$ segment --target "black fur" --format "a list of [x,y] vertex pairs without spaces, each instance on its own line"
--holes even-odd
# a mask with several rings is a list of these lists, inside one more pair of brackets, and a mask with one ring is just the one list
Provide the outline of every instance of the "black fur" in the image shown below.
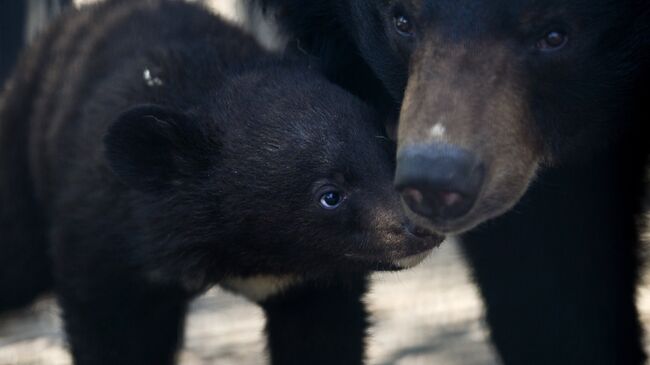
[[[0,292],[0,310],[25,304],[53,284],[63,311],[66,330],[76,364],[172,364],[180,342],[188,301],[211,285],[221,283],[232,290],[243,290],[232,281],[270,275],[292,281],[285,287],[257,298],[267,312],[270,354],[275,364],[357,364],[362,361],[367,320],[362,302],[366,272],[377,269],[399,269],[399,259],[426,252],[441,241],[439,236],[418,237],[410,232],[392,184],[392,145],[381,136],[376,115],[351,95],[323,79],[300,62],[281,59],[261,49],[253,39],[199,7],[178,1],[138,1],[116,0],[64,14],[25,55],[0,99],[0,248]],[[329,210],[319,205],[322,194],[334,190],[345,197],[338,208]]]
[[[372,101],[379,109],[402,99],[407,83],[429,82],[427,88],[410,95],[408,108],[427,102],[435,95],[455,95],[461,85],[490,85],[489,76],[495,75],[496,82],[512,71],[518,89],[512,93],[515,102],[526,107],[530,133],[539,144],[526,149],[544,151],[539,170],[529,190],[511,211],[462,236],[465,250],[486,303],[493,340],[505,364],[641,364],[646,359],[641,344],[641,330],[634,301],[639,265],[637,222],[643,195],[643,173],[648,155],[648,71],[650,40],[650,3],[642,0],[610,1],[492,1],[414,0],[410,1],[328,0],[252,0],[252,4],[265,6],[290,38],[290,48],[305,52],[322,64],[329,78]],[[544,56],[535,50],[536,41],[555,28],[569,33],[569,42],[565,49]],[[493,95],[465,88],[460,91],[472,97],[457,104],[490,108]],[[440,105],[422,117],[423,129],[399,131],[418,135],[426,134],[440,112],[456,106]],[[466,134],[465,146],[482,146],[501,136],[485,134],[478,131]],[[405,13],[414,26],[412,36],[400,36],[395,30],[394,17]],[[504,155],[504,171],[519,159],[519,155]],[[477,128],[491,124],[489,115],[479,113]],[[509,54],[501,69],[489,67],[504,53]],[[446,57],[457,50],[459,63],[451,65]],[[385,95],[373,91],[378,79],[384,85]],[[370,80],[343,77],[349,73],[370,76]],[[444,75],[444,70],[458,70],[458,75]],[[473,123],[463,118],[453,123]],[[513,188],[512,202],[519,198]],[[473,228],[470,224],[457,231]],[[403,109],[401,124],[406,122]]]
[[2,85],[13,66],[18,53],[23,43],[24,36],[27,2],[20,1],[18,2],[7,2],[2,5],[2,10],[0,13],[0,85]]
[[350,275],[325,281],[315,281],[299,290],[289,291],[262,304],[267,317],[266,331],[269,335],[270,360],[272,364],[364,364],[365,330],[368,326],[367,313],[359,293],[365,293],[367,288],[366,277]]

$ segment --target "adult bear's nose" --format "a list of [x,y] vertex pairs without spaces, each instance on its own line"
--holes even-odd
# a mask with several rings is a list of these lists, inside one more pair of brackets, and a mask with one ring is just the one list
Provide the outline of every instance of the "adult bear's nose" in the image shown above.
[[444,223],[461,217],[468,213],[474,204],[483,184],[484,172],[483,164],[469,151],[449,145],[413,145],[400,149],[397,159],[397,166],[394,184],[408,208],[418,215],[426,217],[433,222]]

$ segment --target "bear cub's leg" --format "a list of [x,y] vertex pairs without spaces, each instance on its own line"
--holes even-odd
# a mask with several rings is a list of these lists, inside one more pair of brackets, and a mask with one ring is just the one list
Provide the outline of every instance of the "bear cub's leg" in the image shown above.
[[261,303],[266,315],[266,331],[268,338],[268,350],[272,364],[293,365],[327,365],[331,364],[344,365],[356,365],[364,363],[364,349],[366,332],[369,325],[367,318],[368,314],[362,300],[367,288],[367,277],[360,275],[359,276],[338,277],[304,283],[300,284]]
[[62,306],[66,329],[76,365],[170,365],[175,363],[176,351],[182,341],[184,322],[187,306],[187,296],[176,288],[144,286],[133,283],[128,277],[119,283],[105,283],[105,286],[97,286],[95,282],[92,289],[66,288],[59,288],[59,302]]

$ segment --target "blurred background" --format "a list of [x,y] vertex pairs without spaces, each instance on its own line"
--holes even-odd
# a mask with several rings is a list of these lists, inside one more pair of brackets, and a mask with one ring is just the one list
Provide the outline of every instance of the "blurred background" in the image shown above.
[[[405,272],[375,274],[371,291],[366,300],[373,315],[374,324],[369,341],[369,364],[378,365],[439,365],[498,365],[499,361],[489,343],[489,333],[483,321],[483,306],[476,288],[454,240],[450,238],[422,264],[416,268]],[[264,348],[263,330],[264,322],[261,310],[244,299],[215,288],[194,302],[187,322],[185,343],[180,365],[225,364],[254,365],[267,363]],[[59,310],[52,298],[45,298],[29,308],[0,316],[0,365],[66,365],[71,363],[66,347],[59,316]],[[94,0],[1,0],[0,5],[0,84],[8,73],[22,44],[30,40],[65,6],[78,6]],[[204,0],[208,6],[235,22],[240,22],[236,0]],[[639,290],[639,307],[646,329],[650,328],[650,287],[642,284]],[[265,45],[272,47],[276,39],[270,25],[248,16],[248,23],[255,22],[255,31]]]

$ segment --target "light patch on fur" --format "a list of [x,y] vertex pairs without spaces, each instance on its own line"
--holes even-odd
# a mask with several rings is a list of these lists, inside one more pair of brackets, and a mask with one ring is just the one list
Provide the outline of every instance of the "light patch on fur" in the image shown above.
[[74,2],[77,7],[79,7],[85,5],[99,2],[101,0],[75,0]]
[[394,261],[393,264],[400,268],[404,269],[408,269],[413,267],[421,263],[424,259],[428,257],[433,250],[429,250],[422,253],[410,256]]
[[436,140],[439,140],[444,138],[446,132],[446,128],[440,123],[437,123],[430,129],[429,133],[430,137]]
[[160,78],[153,75],[150,69],[146,68],[143,72],[143,78],[146,84],[150,87],[163,86],[164,82]]
[[223,288],[241,295],[254,302],[261,302],[286,290],[292,286],[301,282],[301,278],[290,275],[281,276],[265,275],[260,275],[246,278],[236,277],[227,279],[219,283]]
[[[237,11],[237,0],[212,0],[208,1],[203,1],[202,3],[208,6],[211,10],[220,15],[224,18],[231,21],[239,21],[240,17]],[[195,1],[197,0],[190,0]]]

